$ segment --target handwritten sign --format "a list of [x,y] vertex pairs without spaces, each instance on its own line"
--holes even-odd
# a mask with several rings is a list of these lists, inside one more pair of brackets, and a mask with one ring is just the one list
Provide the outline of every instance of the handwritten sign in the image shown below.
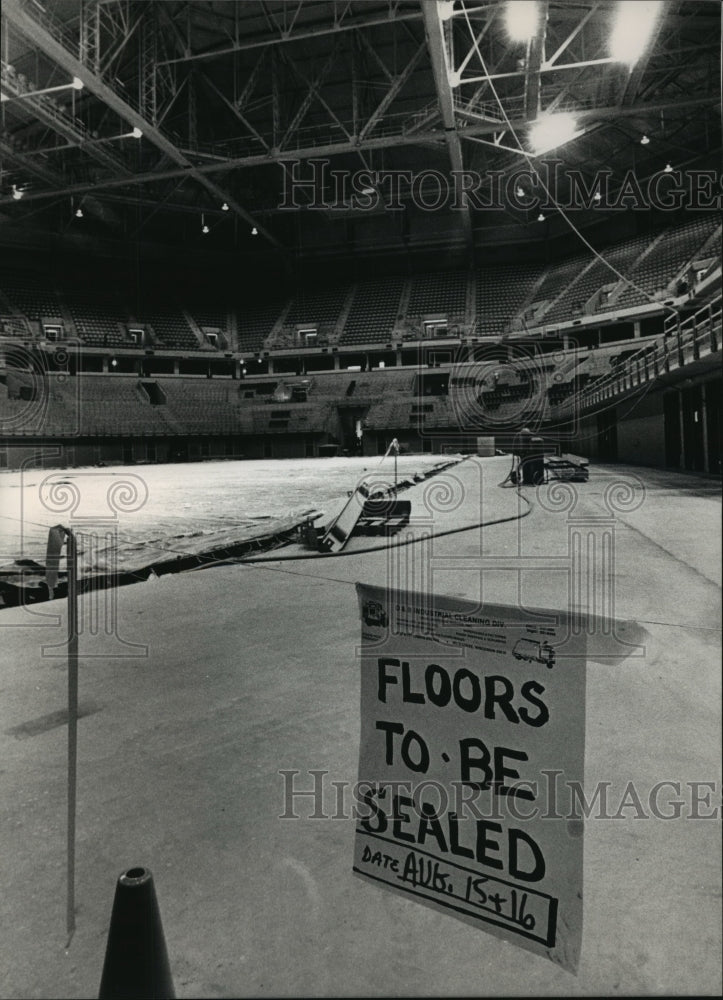
[[511,941],[576,972],[582,935],[583,824],[572,822],[558,807],[556,796],[559,782],[583,783],[585,718],[585,637],[571,634],[565,613],[526,611],[435,596],[412,594],[357,584],[362,622],[361,735],[354,873]]

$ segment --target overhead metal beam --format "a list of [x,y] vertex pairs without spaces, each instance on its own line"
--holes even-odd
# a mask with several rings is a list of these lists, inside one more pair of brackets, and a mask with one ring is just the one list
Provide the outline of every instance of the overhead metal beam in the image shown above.
[[404,21],[419,20],[422,15],[417,9],[393,13],[390,5],[390,12],[385,15],[376,15],[368,17],[353,17],[342,19],[331,25],[319,25],[312,28],[295,30],[283,29],[259,39],[236,41],[231,45],[203,52],[194,53],[163,61],[160,65],[211,59],[237,52],[281,44],[292,41],[299,41],[327,35],[331,35],[361,28],[367,28],[379,25],[389,26]]
[[545,66],[550,67],[554,65],[560,56],[583,29],[587,23],[597,11],[601,5],[600,2],[595,2],[588,12],[580,19],[578,23],[552,55],[550,58],[545,61]]
[[[365,170],[373,175],[372,163],[364,154],[366,150],[380,147],[364,147],[368,132],[369,122],[362,128],[362,133],[358,134],[355,128],[351,134],[346,125],[324,98],[317,84],[309,80],[285,50],[278,49],[279,58],[302,83],[307,89],[308,94],[313,94],[326,111],[330,119],[340,130],[349,142],[355,144],[350,151],[359,158]],[[397,81],[372,49],[373,54],[387,80],[392,84],[390,88],[393,98],[404,81]],[[265,1],[261,0],[261,6],[269,26],[273,29],[278,26]],[[371,45],[362,33],[357,33],[351,40],[362,40],[366,46]],[[282,160],[281,165],[286,174],[293,179],[293,171],[289,171],[288,164]],[[278,109],[274,101],[274,134],[276,134],[278,122],[276,120]],[[340,45],[339,40],[335,38],[332,48],[332,54],[336,53]],[[383,99],[382,106],[377,108],[375,113],[382,114],[388,104]],[[392,217],[397,228],[401,222],[398,213],[393,213]],[[280,142],[274,141],[274,151],[278,152]],[[272,79],[272,86],[278,81],[275,74]],[[406,68],[411,71],[417,62],[413,59],[413,66]],[[289,136],[290,128],[284,136],[284,142]],[[271,49],[272,56],[276,55],[277,49]],[[406,71],[402,75],[407,79]],[[280,155],[289,155],[286,151]],[[424,44],[420,49],[424,52]],[[372,181],[372,187],[376,187]]]
[[[0,138],[0,157],[14,163],[19,164],[23,171],[38,178],[56,190],[63,188],[64,179],[51,169],[38,163],[31,154],[15,150],[12,145],[5,140]],[[121,229],[121,220],[115,213],[100,203],[88,193],[84,203],[90,213],[102,222],[112,228]],[[26,200],[25,194],[22,201]]]
[[[96,144],[96,141],[88,131],[80,131],[74,120],[59,109],[53,109],[38,98],[31,96],[24,97],[21,92],[18,96],[22,99],[21,112],[30,112],[34,118],[48,129],[65,139],[69,146],[86,153],[103,166],[115,172],[130,172],[123,162],[108,150]],[[28,154],[32,154],[33,150],[28,148]],[[14,113],[11,106],[9,113]],[[25,126],[31,123],[24,121]]]
[[[293,154],[271,150],[267,152],[227,158],[215,157],[213,162],[194,166],[192,175],[188,167],[151,171],[126,178],[71,185],[62,190],[43,192],[29,192],[23,200],[35,200],[90,191],[100,191],[170,179],[254,167],[266,164],[288,162],[290,155],[295,159],[320,159],[367,150],[378,150],[403,146],[428,145],[439,147],[444,138],[437,130],[418,133],[400,133],[368,138],[360,142],[350,141],[294,149]],[[668,101],[624,107],[610,106],[576,112],[577,119],[590,121],[625,116],[642,116],[673,108],[681,111],[690,107],[717,104],[720,100],[716,94],[685,101]],[[460,138],[499,133],[500,122],[481,121],[467,126],[459,131]],[[528,123],[523,117],[509,120],[512,130],[523,129]],[[16,204],[11,197],[2,197],[0,204]],[[460,109],[459,113],[474,118],[474,114]]]
[[392,79],[390,87],[379,104],[361,130],[360,138],[364,138],[372,131],[376,124],[386,111],[389,106],[409,79],[426,51],[426,46],[422,43],[401,73]]
[[[461,144],[457,129],[452,91],[449,82],[449,64],[444,29],[436,0],[422,0],[422,8],[425,30],[442,122],[452,170],[460,174],[464,170]],[[473,231],[471,215],[468,204],[464,202],[461,212],[461,219],[465,241],[470,249],[473,244]]]
[[632,103],[636,96],[651,57],[656,50],[658,40],[664,24],[664,16],[660,15],[657,20],[645,51],[638,59],[634,66],[630,67],[622,91],[620,103],[623,105]]
[[145,137],[172,161],[184,170],[190,178],[201,184],[220,201],[226,201],[234,212],[251,226],[255,226],[260,234],[277,249],[283,249],[279,241],[234,199],[195,167],[162,132],[133,108],[110,87],[77,59],[60,43],[35,18],[30,16],[17,0],[3,0],[3,15],[26,37],[72,76],[77,76],[83,80],[85,87],[134,127],[140,128]]
[[318,96],[319,88],[324,82],[328,76],[339,55],[338,44],[334,43],[323,65],[313,80],[304,80],[307,90],[306,94],[278,144],[280,148],[284,147],[300,125],[314,101]]
[[538,23],[536,32],[528,46],[526,66],[525,91],[524,111],[527,118],[532,119],[536,118],[540,109],[541,75],[541,68],[544,61],[548,14],[548,0],[538,0],[537,8],[538,14]]

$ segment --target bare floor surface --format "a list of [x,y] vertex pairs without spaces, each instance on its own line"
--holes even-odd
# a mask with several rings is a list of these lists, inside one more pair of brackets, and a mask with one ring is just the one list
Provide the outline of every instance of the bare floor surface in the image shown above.
[[[285,995],[567,995],[720,993],[721,932],[719,818],[706,819],[720,800],[720,501],[709,480],[629,468],[593,467],[588,484],[550,484],[537,490],[499,490],[509,461],[494,458],[450,470],[462,486],[458,509],[440,494],[427,507],[433,529],[461,517],[472,523],[510,516],[507,522],[386,551],[330,560],[229,566],[164,578],[117,591],[117,634],[93,633],[93,595],[84,596],[86,630],[81,638],[77,859],[77,930],[68,947],[65,931],[66,687],[64,601],[7,610],[0,618],[4,651],[0,703],[1,954],[0,993],[6,997],[97,996],[116,877],[130,866],[147,865],[154,874],[178,997]],[[686,807],[679,819],[636,818],[632,808],[616,819],[586,822],[583,949],[578,976],[457,921],[352,877],[352,820],[284,820],[283,768],[304,772],[325,768],[331,780],[356,780],[359,725],[359,624],[354,581],[404,586],[502,603],[599,611],[600,588],[613,581],[608,596],[621,633],[592,646],[587,681],[586,787],[607,780],[614,812],[629,781],[646,793],[661,781],[679,782]],[[603,534],[614,540],[614,560],[601,569],[590,554]],[[697,785],[699,819],[691,817],[691,782],[717,783],[706,805],[706,785]],[[579,585],[598,574],[598,592]]]

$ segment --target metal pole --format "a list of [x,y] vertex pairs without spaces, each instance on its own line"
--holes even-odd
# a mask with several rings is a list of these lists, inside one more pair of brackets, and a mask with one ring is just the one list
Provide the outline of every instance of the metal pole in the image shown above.
[[77,754],[78,687],[78,630],[77,555],[76,540],[71,530],[67,530],[68,608],[68,772],[67,823],[67,899],[66,924],[69,942],[75,930],[75,849]]

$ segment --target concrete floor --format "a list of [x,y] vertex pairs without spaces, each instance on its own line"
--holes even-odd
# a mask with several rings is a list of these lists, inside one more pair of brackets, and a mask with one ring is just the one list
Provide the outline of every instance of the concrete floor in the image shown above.
[[[578,976],[499,939],[352,876],[353,821],[278,819],[284,807],[280,769],[329,769],[331,780],[356,780],[359,727],[359,619],[353,582],[397,583],[501,603],[598,610],[577,590],[575,537],[614,536],[614,610],[624,639],[642,646],[638,652],[592,636],[587,686],[586,787],[609,780],[615,803],[631,779],[644,794],[659,781],[689,782],[716,782],[712,802],[720,803],[720,492],[712,480],[642,469],[593,466],[588,484],[523,491],[533,505],[524,518],[396,550],[327,560],[224,567],[151,581],[117,591],[119,635],[81,636],[77,866],[77,930],[68,948],[65,933],[66,727],[52,716],[67,704],[63,652],[46,648],[64,638],[65,601],[2,613],[0,853],[0,994],[4,997],[97,996],[115,882],[120,871],[142,864],[153,870],[178,997],[278,995],[492,995],[719,994],[721,983],[720,828],[719,819],[693,819],[688,804],[678,820],[624,818],[586,822],[583,947]],[[452,471],[462,489],[455,512],[438,497],[430,514],[435,527],[527,511],[515,490],[498,490],[509,460],[469,461]],[[607,574],[581,556],[586,579]]]

